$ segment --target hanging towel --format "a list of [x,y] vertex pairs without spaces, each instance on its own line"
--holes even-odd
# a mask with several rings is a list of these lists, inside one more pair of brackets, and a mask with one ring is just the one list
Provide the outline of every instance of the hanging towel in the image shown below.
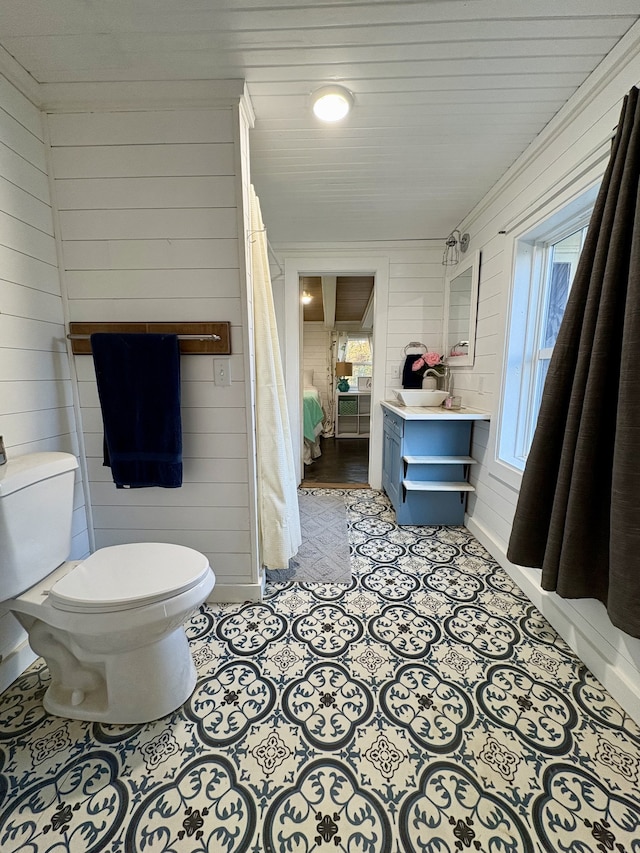
[[421,389],[424,375],[427,367],[424,363],[416,372],[412,368],[414,363],[423,357],[423,353],[414,353],[406,355],[402,376],[402,384],[404,389]]
[[104,465],[111,467],[114,482],[118,488],[135,488],[155,486],[174,488],[182,485],[182,438],[180,404],[180,363],[178,339],[176,335],[98,333],[90,336],[104,427]]

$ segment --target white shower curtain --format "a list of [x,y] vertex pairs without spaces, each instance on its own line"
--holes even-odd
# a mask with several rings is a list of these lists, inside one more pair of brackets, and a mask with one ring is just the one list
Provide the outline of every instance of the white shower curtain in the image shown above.
[[294,460],[269,268],[266,233],[257,196],[251,185],[251,244],[256,383],[257,477],[259,525],[262,563],[269,569],[287,568],[290,558],[296,554],[302,542]]

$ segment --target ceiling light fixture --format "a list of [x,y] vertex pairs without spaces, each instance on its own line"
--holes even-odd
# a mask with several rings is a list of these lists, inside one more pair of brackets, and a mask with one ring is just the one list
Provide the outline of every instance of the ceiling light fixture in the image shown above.
[[335,122],[340,120],[346,116],[350,110],[353,104],[353,95],[345,88],[338,85],[331,85],[320,88],[312,94],[312,109],[317,118],[327,122]]
[[303,291],[301,299],[301,301],[303,305],[307,305],[311,302],[313,297],[307,292]]

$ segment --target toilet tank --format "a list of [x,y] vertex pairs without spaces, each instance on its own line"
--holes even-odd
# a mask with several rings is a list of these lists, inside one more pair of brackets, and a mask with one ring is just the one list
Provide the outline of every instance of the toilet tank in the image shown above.
[[70,552],[75,472],[79,464],[73,455],[59,452],[41,452],[12,458],[0,468],[0,602],[14,597],[40,581],[65,561]]

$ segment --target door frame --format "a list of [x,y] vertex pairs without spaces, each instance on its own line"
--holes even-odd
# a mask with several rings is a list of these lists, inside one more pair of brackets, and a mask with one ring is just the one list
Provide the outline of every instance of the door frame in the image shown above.
[[326,275],[370,275],[374,277],[373,364],[369,458],[369,483],[372,488],[380,489],[382,476],[382,410],[379,404],[384,398],[386,385],[387,337],[387,323],[389,292],[389,256],[371,256],[346,252],[342,256],[328,253],[320,256],[292,256],[284,258],[285,281],[284,304],[284,362],[285,384],[298,485],[303,480],[302,357],[303,313],[300,297],[300,277]]

